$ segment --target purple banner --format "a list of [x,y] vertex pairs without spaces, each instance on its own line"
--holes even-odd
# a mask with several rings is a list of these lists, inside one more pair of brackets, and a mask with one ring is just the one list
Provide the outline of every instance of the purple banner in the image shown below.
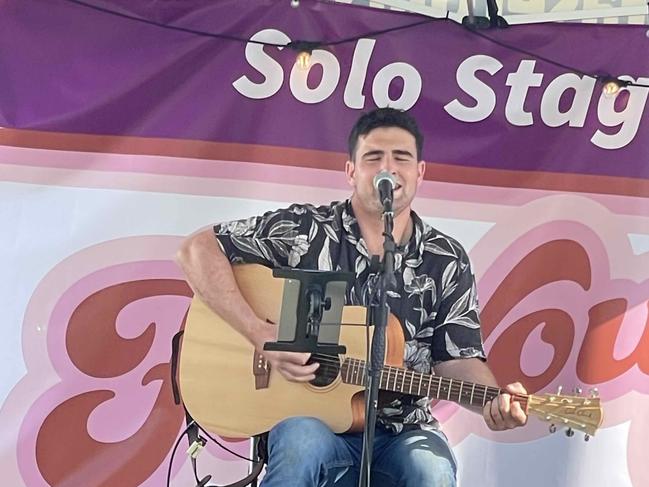
[[[606,73],[649,85],[649,59],[646,55],[646,26],[550,24],[526,25],[480,32],[497,43],[447,20],[437,20],[375,36],[367,33],[422,21],[425,17],[361,7],[305,0],[294,10],[288,1],[221,1],[149,2],[137,5],[125,0],[95,1],[91,4],[117,13],[110,13],[67,0],[7,0],[0,4],[0,125],[7,128],[101,135],[121,135],[266,145],[343,152],[348,129],[360,113],[382,104],[408,109],[420,120],[425,136],[424,158],[429,161],[462,166],[521,171],[538,171],[648,179],[646,105],[649,88],[628,86],[615,98],[604,98],[600,82],[545,61],[543,57],[584,73]],[[299,39],[335,43],[341,39],[360,38],[314,50],[312,67],[308,72],[294,66],[296,51],[188,32],[179,28],[282,44]],[[138,16],[150,22],[134,20],[125,16]]]

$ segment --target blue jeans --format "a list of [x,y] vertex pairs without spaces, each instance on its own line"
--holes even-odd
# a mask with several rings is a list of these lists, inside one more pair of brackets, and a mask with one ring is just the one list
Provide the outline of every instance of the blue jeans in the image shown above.
[[[359,469],[362,450],[363,434],[335,434],[318,419],[306,417],[295,417],[282,421],[271,430],[268,440],[269,458],[265,476],[260,487],[358,487]],[[371,487],[456,487],[456,462],[444,435],[440,432],[420,430],[410,431],[395,435],[377,425],[375,436],[371,474]]]

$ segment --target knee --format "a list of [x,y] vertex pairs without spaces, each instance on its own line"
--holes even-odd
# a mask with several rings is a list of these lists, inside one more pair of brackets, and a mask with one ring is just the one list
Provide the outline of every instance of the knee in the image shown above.
[[268,442],[269,457],[264,486],[290,486],[321,485],[322,481],[328,477],[332,468],[341,466],[341,453],[334,433],[323,423],[315,418],[305,417],[295,417],[283,421],[275,426],[270,432]]
[[456,462],[451,450],[447,443],[438,434],[423,431],[404,434],[403,438],[391,452],[392,462],[389,468],[391,476],[400,485],[408,487],[456,487]]
[[406,482],[405,486],[430,487],[456,487],[456,470],[455,463],[450,459],[437,457],[433,458],[429,455],[425,455],[426,458],[416,459],[410,462],[410,466],[405,469],[410,472],[408,476],[413,482]]
[[324,450],[331,446],[332,440],[334,433],[321,421],[315,418],[307,417],[293,417],[282,421],[272,428],[269,435],[269,455],[279,451],[286,455],[293,451],[301,457],[306,450],[314,454],[319,450]]
[[333,434],[329,427],[320,420],[316,418],[308,417],[292,417],[284,420],[279,423],[272,428],[270,434],[271,437],[295,438],[301,441],[311,438],[317,438],[331,434]]

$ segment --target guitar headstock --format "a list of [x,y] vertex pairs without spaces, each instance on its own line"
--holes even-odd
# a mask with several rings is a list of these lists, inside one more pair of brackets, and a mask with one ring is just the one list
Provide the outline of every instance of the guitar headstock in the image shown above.
[[557,426],[567,428],[566,432],[567,436],[574,436],[574,430],[584,432],[586,441],[594,434],[603,422],[603,412],[596,389],[592,390],[589,397],[581,396],[581,390],[577,389],[575,395],[562,395],[560,387],[557,394],[546,393],[541,395],[530,395],[528,401],[528,412],[537,416],[542,420],[551,423],[550,432],[555,433]]

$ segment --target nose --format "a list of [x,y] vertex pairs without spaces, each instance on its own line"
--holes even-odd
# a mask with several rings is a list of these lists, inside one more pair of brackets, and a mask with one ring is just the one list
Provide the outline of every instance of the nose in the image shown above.
[[388,154],[384,157],[382,161],[380,170],[384,170],[391,173],[391,174],[396,175],[396,164],[392,156]]

